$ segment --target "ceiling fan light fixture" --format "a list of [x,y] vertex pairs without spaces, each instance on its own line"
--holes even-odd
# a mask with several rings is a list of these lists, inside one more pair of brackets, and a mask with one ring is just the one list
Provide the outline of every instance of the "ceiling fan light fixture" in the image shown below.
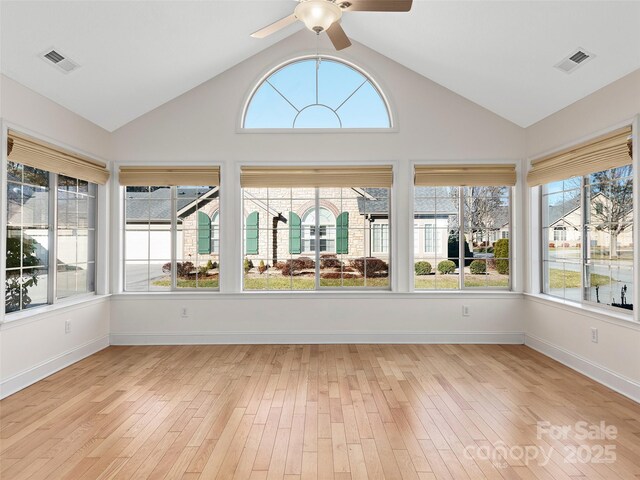
[[342,9],[330,0],[307,0],[299,3],[296,7],[294,13],[297,18],[302,21],[309,30],[319,33],[328,29],[332,24],[340,19],[342,15]]

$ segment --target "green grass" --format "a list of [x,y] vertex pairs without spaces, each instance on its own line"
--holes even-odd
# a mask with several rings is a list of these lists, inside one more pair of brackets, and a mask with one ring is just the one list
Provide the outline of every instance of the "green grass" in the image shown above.
[[[459,279],[458,275],[432,275],[428,276],[415,276],[415,289],[446,290],[459,289],[458,285]],[[501,288],[509,287],[509,276],[483,275],[474,275],[467,273],[464,275],[465,287],[483,287],[488,288],[492,287]]]
[[[315,277],[298,277],[266,276],[254,277],[245,276],[244,285],[244,290],[311,290],[315,289]],[[320,279],[320,287],[365,287],[365,282],[363,278],[355,279]],[[389,283],[388,278],[369,278],[366,282],[366,287],[388,287]]]
[[[581,284],[581,273],[573,271],[564,271],[560,269],[549,269],[549,285],[551,289],[574,288],[580,288]],[[611,282],[611,277],[604,275],[594,273],[590,273],[590,282],[593,287],[598,286],[609,285]]]
[[[218,288],[219,282],[217,278],[213,279],[201,279],[197,281],[197,283],[195,279],[177,279],[177,288],[187,288],[191,289],[202,288]],[[170,287],[171,285],[171,279],[163,279],[161,280],[157,280],[152,283],[153,286]]]

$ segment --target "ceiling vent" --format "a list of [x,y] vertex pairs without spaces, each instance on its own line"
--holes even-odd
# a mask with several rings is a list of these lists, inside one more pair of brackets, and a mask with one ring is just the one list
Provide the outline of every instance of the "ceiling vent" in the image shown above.
[[60,70],[64,73],[69,73],[79,68],[79,64],[70,59],[59,51],[52,49],[48,49],[40,55],[46,62],[54,66]]
[[573,52],[561,61],[555,65],[555,69],[556,68],[568,74],[576,70],[579,66],[583,65],[593,58],[595,57],[595,55],[581,48],[578,48]]

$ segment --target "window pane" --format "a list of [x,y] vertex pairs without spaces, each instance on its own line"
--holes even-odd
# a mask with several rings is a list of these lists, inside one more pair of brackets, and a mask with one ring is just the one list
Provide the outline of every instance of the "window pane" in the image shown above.
[[219,188],[210,186],[142,187],[126,188],[125,197],[126,220],[125,227],[125,290],[147,291],[183,289],[219,288],[219,253],[220,243],[219,220]]
[[633,287],[633,196],[632,169],[629,165],[613,169],[594,173],[581,178],[575,178],[543,186],[542,204],[543,208],[543,292],[574,301],[587,301],[632,310],[631,302]]
[[93,263],[95,258],[95,220],[89,220],[89,213],[96,211],[95,188],[90,188],[90,183],[67,176],[59,175],[58,179],[57,196],[57,228],[56,232],[57,258],[57,298],[65,298],[73,295],[90,293],[94,291],[95,281],[95,267]]
[[322,287],[329,288],[366,287],[389,288],[388,254],[389,250],[389,191],[383,188],[287,188],[243,189],[244,233],[244,290],[308,290]]
[[7,200],[6,262],[5,305],[5,312],[12,312],[48,303],[48,268],[50,244],[49,225],[49,173],[9,161],[8,171]]
[[[457,232],[459,227],[458,212],[458,199],[459,189],[455,187],[415,187],[414,194],[414,253],[415,289],[430,289],[447,290],[459,288],[459,276],[457,272],[458,258],[458,249]],[[450,255],[455,256],[449,260]]]
[[314,58],[292,62],[273,73],[258,87],[249,103],[243,124],[244,128],[390,128],[390,118],[386,105],[380,93],[370,80],[359,71],[348,65],[332,59],[318,59]]

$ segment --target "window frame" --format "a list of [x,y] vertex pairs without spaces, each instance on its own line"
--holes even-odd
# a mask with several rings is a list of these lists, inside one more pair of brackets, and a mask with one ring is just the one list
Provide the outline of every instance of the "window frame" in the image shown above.
[[[238,268],[240,293],[250,295],[309,295],[325,295],[329,294],[348,295],[364,295],[383,292],[393,293],[396,289],[394,281],[395,275],[396,252],[394,250],[393,218],[395,214],[393,206],[393,199],[395,192],[395,184],[387,187],[388,193],[389,218],[387,222],[389,233],[389,250],[387,254],[388,272],[388,285],[380,287],[376,286],[358,286],[350,287],[340,286],[336,287],[320,286],[320,256],[322,252],[306,252],[302,248],[300,253],[291,255],[308,256],[313,253],[313,258],[316,263],[315,284],[314,289],[287,290],[245,289],[245,277],[243,267],[243,263],[246,256],[246,217],[244,213],[245,189],[241,187],[238,189],[240,205],[239,212],[239,226],[241,233],[241,241],[238,259],[239,263]],[[313,199],[314,205],[306,210],[305,215],[310,209],[318,210],[324,207],[323,202],[327,200],[321,196],[320,190],[332,187],[314,187],[316,192]],[[319,215],[316,215],[316,228],[319,228]],[[310,187],[274,187],[278,188],[312,188]],[[335,187],[339,188],[367,188],[365,187]],[[334,240],[337,251],[337,234]],[[375,161],[365,165],[376,165]],[[336,218],[336,230],[339,214]],[[337,256],[348,255],[335,253]],[[305,227],[301,220],[301,228]],[[367,247],[367,239],[363,248]],[[299,217],[302,220],[304,214]]]
[[[179,233],[178,228],[178,211],[174,207],[176,204],[178,187],[194,187],[191,185],[181,185],[179,186],[171,186],[165,187],[170,189],[169,201],[171,205],[170,209],[171,213],[170,234],[171,269],[170,278],[171,285],[167,289],[157,290],[127,290],[126,285],[126,266],[127,262],[126,251],[126,227],[127,223],[126,208],[126,202],[127,186],[119,186],[119,198],[122,203],[122,218],[120,223],[120,227],[122,232],[121,243],[122,253],[119,262],[121,270],[119,277],[121,284],[120,293],[128,295],[153,294],[198,293],[216,293],[220,291],[221,275],[218,268],[218,283],[217,287],[177,287],[177,277],[176,266],[179,260],[184,261],[184,259],[178,259],[178,254],[177,249],[178,245],[177,238]],[[220,185],[211,187],[218,190],[218,207],[210,217],[211,222],[214,215],[218,213],[218,232],[220,227],[221,198]],[[216,254],[220,258],[220,253],[214,253],[213,251],[209,254]],[[195,231],[197,232],[197,221]],[[147,258],[147,263],[151,260]],[[210,227],[213,228],[213,222]],[[213,232],[211,242],[213,241]]]
[[[509,227],[508,231],[509,249],[509,272],[508,285],[504,287],[485,286],[481,287],[465,287],[464,276],[464,268],[458,270],[458,287],[454,289],[439,289],[415,288],[416,277],[414,270],[417,256],[430,252],[426,252],[426,223],[418,223],[421,240],[424,244],[419,251],[415,244],[416,218],[415,203],[417,186],[413,182],[412,189],[411,204],[413,231],[413,246],[410,257],[411,261],[409,274],[411,278],[412,292],[422,294],[460,294],[479,293],[492,294],[509,293],[513,292],[515,267],[514,260],[514,250],[516,246],[513,240],[516,226],[513,215],[514,209],[513,204],[517,186],[502,185],[507,189]],[[464,189],[471,186],[448,186],[448,188],[458,188],[456,213],[458,217],[458,226],[457,230],[459,238],[464,236],[467,223],[464,216],[465,206],[465,198]],[[459,241],[458,262],[465,262],[464,241]],[[433,271],[437,271],[437,265],[432,265]],[[437,219],[434,228],[437,232]],[[448,256],[440,260],[447,260]]]
[[[61,176],[78,180],[78,178],[55,173],[50,171],[42,170],[48,174],[48,189],[47,196],[48,222],[47,277],[47,298],[46,302],[33,307],[23,308],[10,312],[6,312],[6,303],[2,311],[2,317],[7,323],[31,315],[48,310],[56,306],[81,302],[98,296],[98,271],[100,263],[97,247],[100,233],[101,235],[99,208],[100,210],[99,191],[101,185],[90,182],[87,183],[95,185],[95,193],[92,197],[94,203],[93,236],[93,241],[87,244],[93,248],[93,290],[58,298],[58,232],[59,228],[58,217],[58,209],[59,180]],[[12,161],[5,157],[4,164],[2,168],[6,186],[3,193],[6,202],[8,191],[8,164]],[[5,212],[4,230],[5,240],[9,230],[8,219]],[[7,270],[6,259],[3,263],[3,274],[6,281]],[[6,239],[2,244],[6,258]],[[18,164],[27,167],[19,162],[12,162]],[[22,223],[20,228],[24,229]]]
[[[324,133],[398,133],[397,115],[389,98],[388,90],[364,68],[346,59],[336,55],[322,54],[309,54],[294,57],[280,63],[269,69],[255,79],[245,96],[245,100],[239,113],[236,128],[236,133],[245,133],[249,134],[262,133],[272,134],[277,133],[295,134]],[[348,127],[342,128],[245,128],[245,119],[253,97],[267,79],[276,72],[292,64],[302,61],[319,58],[317,57],[346,65],[362,75],[368,80],[379,95],[386,109],[389,120],[389,127],[381,128],[368,128],[364,127],[352,128]]]
[[[539,208],[541,221],[537,236],[540,243],[540,259],[538,267],[539,281],[539,291],[541,295],[559,302],[575,304],[579,306],[615,314],[626,319],[635,321],[637,308],[635,301],[637,286],[635,282],[637,275],[637,267],[633,266],[632,277],[634,281],[631,301],[634,305],[634,310],[629,310],[604,303],[600,303],[587,299],[585,283],[588,272],[587,266],[590,260],[588,257],[587,232],[590,224],[587,224],[588,215],[587,211],[591,206],[588,201],[586,190],[590,185],[587,181],[588,176],[596,172],[592,172],[587,175],[576,177],[580,182],[579,190],[580,224],[579,229],[581,236],[580,257],[577,263],[580,265],[580,284],[579,289],[580,299],[578,300],[552,294],[546,291],[548,277],[546,263],[548,263],[547,254],[549,239],[544,237],[550,227],[546,225],[545,200],[548,196],[546,190],[548,183],[537,186],[538,199],[537,206]],[[633,225],[631,230],[634,244],[634,263],[636,259],[636,248],[635,243],[637,243],[636,210],[638,206],[635,200],[637,196],[635,189],[637,175],[636,170],[636,163],[633,158],[630,164],[632,168],[631,179],[634,183],[632,193]],[[571,179],[570,178],[559,180],[563,182]],[[555,226],[554,228],[554,240],[555,238]]]

